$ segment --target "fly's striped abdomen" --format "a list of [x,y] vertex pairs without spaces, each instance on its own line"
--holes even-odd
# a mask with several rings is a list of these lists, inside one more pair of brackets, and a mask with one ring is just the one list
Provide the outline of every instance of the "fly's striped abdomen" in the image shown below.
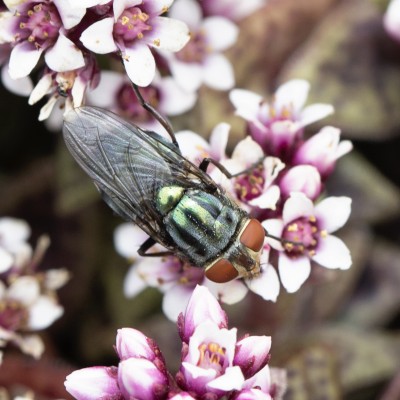
[[[191,262],[198,266],[202,266],[219,255],[230,243],[234,237],[243,216],[233,204],[225,197],[218,197],[209,193],[197,190],[187,190],[165,216],[164,221],[166,229],[178,248],[187,255]],[[175,188],[172,192],[179,193]],[[160,190],[165,192],[165,188]],[[169,200],[168,204],[172,204]]]

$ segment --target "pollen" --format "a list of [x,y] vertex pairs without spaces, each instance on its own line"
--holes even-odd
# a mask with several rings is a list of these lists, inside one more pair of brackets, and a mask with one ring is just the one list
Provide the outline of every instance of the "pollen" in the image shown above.
[[138,17],[142,22],[146,22],[149,18],[149,15],[145,13],[140,13],[139,15],[138,13]]
[[320,231],[320,235],[322,238],[326,238],[328,236],[328,232],[326,230],[322,230]]
[[32,10],[28,10],[27,14],[30,18],[33,14],[34,16],[34,11]]
[[144,36],[142,32],[140,32],[137,34],[137,38],[139,39],[142,39]]
[[20,29],[24,29],[26,26],[27,25],[23,22],[19,22],[21,23],[19,25]]
[[199,366],[215,368],[219,369],[223,364],[226,352],[225,348],[220,346],[219,344],[214,342],[204,343],[200,344],[198,348],[200,353],[199,359],[197,365]]
[[41,11],[42,11],[42,5],[40,4],[38,4],[33,7],[34,12],[38,12],[37,13]]
[[29,43],[30,42],[34,42],[35,41],[35,37],[32,35],[31,34],[28,38]]
[[160,46],[160,39],[154,39],[153,42],[154,45],[158,47]]
[[287,251],[289,251],[289,252],[293,250],[294,246],[292,243],[285,243],[285,244],[284,246]]
[[310,250],[308,253],[310,257],[314,256],[316,253],[316,251],[314,250]]
[[121,24],[124,25],[129,24],[127,23],[131,20],[126,16],[125,15],[121,17]]
[[294,224],[290,224],[287,229],[289,233],[290,232],[297,232],[298,230],[298,224],[296,223],[292,223]]
[[168,12],[169,8],[166,6],[165,5],[162,9],[160,14],[162,14]]
[[317,222],[316,221],[316,217],[314,216],[309,216],[308,220],[313,223]]

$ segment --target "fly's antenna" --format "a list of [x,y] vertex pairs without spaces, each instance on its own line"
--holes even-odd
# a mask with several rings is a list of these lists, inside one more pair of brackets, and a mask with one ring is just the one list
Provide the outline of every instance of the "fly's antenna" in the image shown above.
[[155,109],[152,105],[145,101],[139,90],[138,86],[132,82],[132,87],[135,94],[141,106],[147,111],[162,125],[169,135],[170,136],[173,143],[178,149],[180,147],[179,146],[175,136],[174,131],[170,122]]

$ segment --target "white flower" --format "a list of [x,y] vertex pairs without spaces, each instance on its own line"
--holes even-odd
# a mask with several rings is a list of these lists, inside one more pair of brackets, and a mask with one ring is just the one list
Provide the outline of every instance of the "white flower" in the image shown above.
[[234,76],[233,69],[229,61],[221,52],[232,46],[236,41],[238,34],[238,29],[235,24],[223,17],[216,16],[208,17],[203,19],[200,7],[195,0],[176,0],[171,10],[171,16],[183,20],[188,24],[191,31],[191,39],[184,49],[174,55],[170,54],[165,54],[168,61],[172,74],[180,86],[188,91],[197,90],[203,83],[211,88],[219,90],[226,90],[231,89],[234,85]]
[[397,40],[400,40],[400,0],[391,0],[384,16],[384,26],[387,31],[391,36]]
[[155,60],[150,48],[175,52],[180,50],[185,45],[189,39],[188,27],[181,21],[158,16],[166,11],[173,0],[158,1],[152,0],[135,1],[115,0],[113,4],[114,17],[107,17],[89,26],[82,34],[80,38],[85,47],[96,53],[103,54],[120,51],[128,75],[132,82],[140,86],[149,86],[155,75]]
[[278,266],[281,282],[288,292],[296,292],[309,276],[311,272],[311,260],[329,269],[349,269],[352,263],[350,252],[342,240],[330,234],[345,225],[349,217],[351,209],[351,199],[347,197],[328,197],[314,207],[313,202],[302,193],[293,192],[284,205],[281,219],[269,219],[262,222],[265,229],[272,235],[282,238],[282,243],[267,237],[269,244],[279,252],[279,259]]

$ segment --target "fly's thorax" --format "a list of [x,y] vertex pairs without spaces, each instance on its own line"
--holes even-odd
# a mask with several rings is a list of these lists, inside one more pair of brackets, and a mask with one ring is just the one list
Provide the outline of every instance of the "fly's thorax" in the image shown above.
[[224,252],[231,244],[240,228],[245,213],[221,193],[211,193],[197,189],[187,189],[182,192],[174,187],[160,189],[157,197],[158,209],[163,210],[165,228],[178,250],[193,264],[200,267],[204,266]]
[[158,211],[159,211],[161,215],[165,215],[169,213],[178,203],[181,199],[184,194],[185,189],[180,186],[176,186],[166,186],[161,188],[158,192],[156,198],[156,207]]
[[247,218],[242,221],[239,232],[234,241],[218,258],[214,260],[205,267],[205,274],[207,278],[216,283],[225,283],[237,278],[250,278],[258,275],[260,271],[260,257],[265,237],[265,233],[264,229],[259,221],[255,219],[249,219]]

